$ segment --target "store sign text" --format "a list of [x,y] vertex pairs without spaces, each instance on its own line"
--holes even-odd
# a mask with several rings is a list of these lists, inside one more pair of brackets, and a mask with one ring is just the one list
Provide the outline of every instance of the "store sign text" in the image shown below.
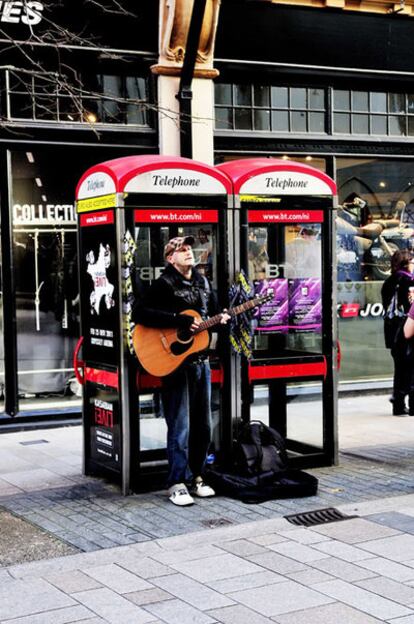
[[360,317],[364,318],[369,317],[382,317],[384,313],[384,309],[382,303],[378,302],[372,303],[367,303],[363,309],[359,303],[354,303],[338,304],[337,309],[338,316],[341,318],[349,318]]
[[0,1],[0,21],[8,23],[20,23],[31,26],[37,25],[42,19],[42,13],[44,9],[44,4],[36,0],[36,1],[29,0],[26,2],[22,0],[8,1]]
[[13,221],[14,225],[40,225],[71,224],[76,224],[75,210],[73,204],[15,204],[13,207]]

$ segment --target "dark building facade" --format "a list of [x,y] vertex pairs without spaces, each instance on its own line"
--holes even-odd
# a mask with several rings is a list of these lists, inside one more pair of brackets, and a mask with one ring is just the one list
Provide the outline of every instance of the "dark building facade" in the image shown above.
[[[80,412],[78,389],[73,379],[72,353],[79,334],[79,321],[74,194],[76,182],[90,165],[119,156],[159,152],[157,81],[150,68],[158,59],[158,1],[125,2],[118,9],[108,0],[100,6],[78,0],[70,3],[27,2],[25,9],[20,2],[3,3],[0,16],[1,84],[0,168],[2,299],[1,405],[3,426],[23,419],[65,418]],[[292,6],[263,1],[222,0],[215,50],[215,67],[221,72],[215,83],[215,122],[214,145],[216,162],[255,155],[303,160],[333,176],[338,184],[340,209],[337,224],[338,317],[343,356],[342,381],[381,387],[390,382],[391,361],[383,346],[380,288],[389,271],[390,254],[397,248],[411,248],[414,225],[414,82],[413,19],[403,11],[385,6],[382,14],[322,7]]]

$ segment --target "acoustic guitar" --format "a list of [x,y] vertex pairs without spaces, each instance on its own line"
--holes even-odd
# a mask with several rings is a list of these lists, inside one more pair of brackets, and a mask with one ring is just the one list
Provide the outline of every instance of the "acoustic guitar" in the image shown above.
[[[133,332],[133,345],[138,359],[145,370],[152,375],[160,377],[170,374],[175,370],[191,355],[202,351],[208,348],[210,340],[208,329],[220,323],[222,315],[218,314],[203,322],[199,313],[193,310],[186,310],[180,313],[191,316],[201,321],[199,327],[194,331],[171,328],[152,328],[137,324]],[[273,298],[273,291],[269,290],[267,294],[259,296],[228,310],[227,313],[232,317],[259,306]]]

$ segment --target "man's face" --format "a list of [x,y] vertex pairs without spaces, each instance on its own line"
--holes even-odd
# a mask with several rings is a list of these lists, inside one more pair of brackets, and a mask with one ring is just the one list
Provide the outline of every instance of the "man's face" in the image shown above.
[[178,249],[169,255],[167,259],[172,265],[178,269],[187,269],[193,267],[195,263],[192,247],[188,244],[184,244]]

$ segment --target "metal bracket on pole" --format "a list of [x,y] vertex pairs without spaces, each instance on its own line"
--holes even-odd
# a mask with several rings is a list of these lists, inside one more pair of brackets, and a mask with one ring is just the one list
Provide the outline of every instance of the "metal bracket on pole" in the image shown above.
[[185,157],[192,158],[193,154],[192,143],[192,83],[200,37],[207,0],[194,0],[194,4],[187,39],[185,55],[181,72],[181,76],[178,94],[176,96],[179,101],[180,127],[180,148],[181,156]]

